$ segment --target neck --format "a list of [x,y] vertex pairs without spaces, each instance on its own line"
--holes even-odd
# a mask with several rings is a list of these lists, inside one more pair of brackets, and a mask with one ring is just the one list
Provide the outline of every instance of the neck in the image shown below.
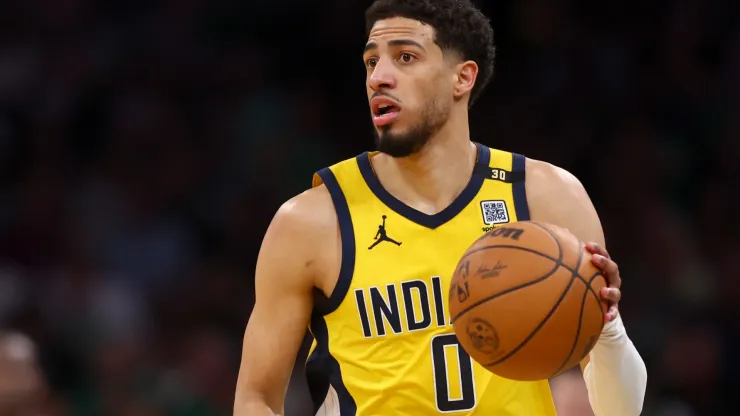
[[445,208],[459,195],[469,182],[474,168],[477,152],[475,145],[471,143],[466,114],[465,117],[458,117],[456,121],[451,118],[427,143],[420,151],[413,155],[402,158],[394,158],[381,154],[374,158],[373,163],[376,174],[386,190],[406,204],[426,214],[436,214]]

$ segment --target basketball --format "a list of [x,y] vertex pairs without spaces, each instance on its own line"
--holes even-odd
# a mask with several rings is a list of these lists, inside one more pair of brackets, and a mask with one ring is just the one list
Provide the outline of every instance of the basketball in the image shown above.
[[455,333],[462,347],[473,359],[496,375],[509,379],[523,381],[543,380],[557,375],[577,365],[591,350],[600,336],[608,306],[598,295],[607,282],[591,261],[591,255],[577,238],[567,230],[553,225],[528,221],[522,221],[491,230],[476,241],[468,248],[458,264],[452,277],[449,295],[449,308]]

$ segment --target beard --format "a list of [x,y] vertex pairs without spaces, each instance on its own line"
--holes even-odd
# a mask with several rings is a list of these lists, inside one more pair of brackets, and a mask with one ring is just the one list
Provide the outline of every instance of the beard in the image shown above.
[[378,151],[395,158],[400,158],[409,156],[418,152],[428,143],[431,138],[442,126],[449,116],[449,109],[442,105],[440,101],[435,99],[430,101],[422,108],[420,121],[415,124],[410,126],[404,131],[396,132],[392,131],[394,124],[392,123],[379,129],[375,129],[375,143]]

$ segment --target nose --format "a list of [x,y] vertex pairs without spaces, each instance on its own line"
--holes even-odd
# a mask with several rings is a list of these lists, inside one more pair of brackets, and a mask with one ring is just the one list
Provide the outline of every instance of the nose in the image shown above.
[[393,63],[385,59],[380,59],[376,64],[371,73],[368,79],[368,84],[371,89],[375,91],[378,91],[386,89],[392,89],[396,87],[396,81]]

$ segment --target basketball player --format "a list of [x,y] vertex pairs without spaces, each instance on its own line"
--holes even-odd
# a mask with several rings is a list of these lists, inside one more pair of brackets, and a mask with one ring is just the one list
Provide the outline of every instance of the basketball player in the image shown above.
[[601,224],[587,193],[578,180],[562,168],[471,142],[467,111],[492,76],[494,55],[493,34],[487,19],[467,0],[377,0],[367,11],[368,40],[362,58],[367,71],[366,86],[379,152],[365,153],[322,170],[314,176],[313,188],[291,199],[279,209],[264,238],[256,270],[256,304],[246,329],[234,413],[243,416],[283,415],[285,394],[296,355],[307,325],[315,338],[305,370],[317,415],[507,415],[556,415],[549,381],[519,382],[499,378],[470,360],[453,333],[446,304],[450,275],[466,248],[486,231],[500,224],[530,219],[566,227],[585,243],[610,284],[600,294],[612,304],[606,315],[604,332],[582,367],[590,404],[597,416],[636,416],[642,411],[647,369],[625,331],[617,310],[621,282],[617,267],[606,252]]

